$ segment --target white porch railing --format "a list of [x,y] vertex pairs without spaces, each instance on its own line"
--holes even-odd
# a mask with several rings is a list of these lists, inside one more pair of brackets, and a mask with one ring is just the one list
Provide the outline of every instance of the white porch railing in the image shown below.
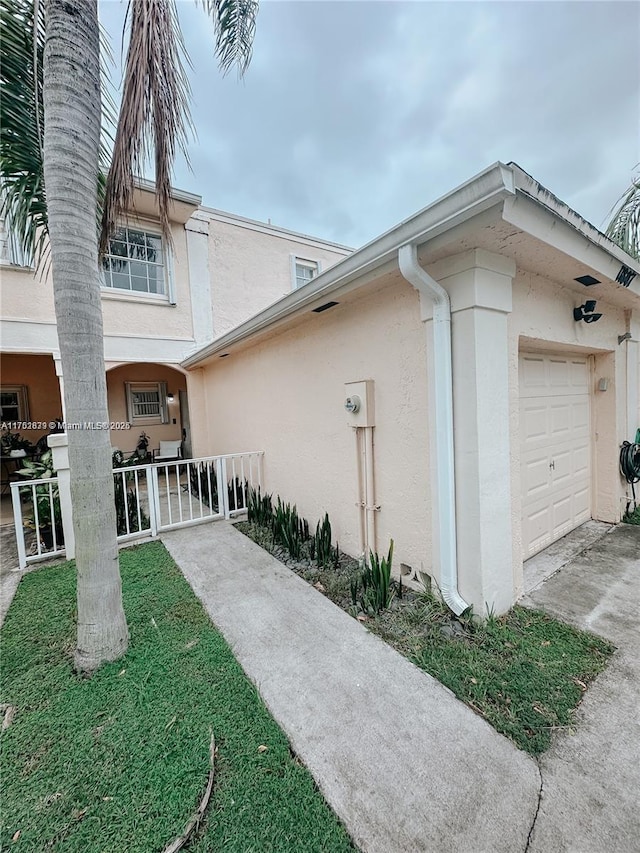
[[[19,564],[20,568],[25,568],[28,564],[51,558],[65,553],[59,493],[59,485],[57,477],[23,482],[10,483]],[[27,509],[27,519],[23,515],[23,509]]]
[[[117,468],[113,470],[115,494],[118,541],[125,542],[144,537],[155,537],[162,531],[199,524],[218,519],[229,518],[246,511],[250,489],[262,487],[262,469],[263,451],[249,452]],[[57,478],[12,483],[11,488],[19,564],[21,569],[36,561],[74,552],[74,548],[65,548],[64,539],[69,539],[74,531],[69,518],[65,519],[65,509],[71,505],[59,491],[68,480],[60,474]],[[42,520],[56,519],[51,535]]]

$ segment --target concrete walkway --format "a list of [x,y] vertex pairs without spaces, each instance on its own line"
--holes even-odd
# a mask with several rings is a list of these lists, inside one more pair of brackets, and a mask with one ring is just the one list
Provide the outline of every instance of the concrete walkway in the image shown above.
[[516,748],[438,682],[421,671],[227,523],[218,523],[163,534],[164,542],[292,744],[358,846],[367,853],[524,853],[539,801],[540,778],[537,763]]
[[609,853],[636,853],[640,846],[640,527],[623,524],[599,540],[532,593],[523,602],[546,610],[564,620],[611,640],[618,648],[609,665],[588,690],[578,710],[575,730],[557,735],[551,748],[539,760],[543,784],[540,809],[531,838],[529,853]]

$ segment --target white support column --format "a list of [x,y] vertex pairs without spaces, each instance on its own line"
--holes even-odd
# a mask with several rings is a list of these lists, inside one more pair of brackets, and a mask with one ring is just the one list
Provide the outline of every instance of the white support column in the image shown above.
[[[458,586],[462,597],[473,605],[475,614],[486,614],[490,609],[499,614],[510,608],[514,600],[509,410],[509,379],[508,318],[512,305],[512,280],[515,275],[515,263],[504,257],[478,249],[439,262],[427,270],[448,292],[451,300],[452,324],[453,408],[457,532]],[[431,307],[425,299],[421,316],[427,323],[428,338],[432,335]],[[435,542],[434,555],[439,551]]]
[[58,378],[61,403],[61,413],[63,422],[66,422],[66,410],[64,394],[64,383],[61,359],[59,353],[53,353],[56,374]]
[[207,219],[201,218],[196,214],[189,219],[185,226],[187,246],[188,268],[191,298],[193,333],[196,344],[199,348],[214,339],[214,324],[211,285],[211,278],[209,272],[209,224]]
[[68,437],[66,433],[49,435],[47,440],[52,452],[52,460],[53,466],[57,473],[61,513],[65,544],[66,559],[73,559],[75,555],[75,540],[74,536],[70,481],[70,473],[68,449]]

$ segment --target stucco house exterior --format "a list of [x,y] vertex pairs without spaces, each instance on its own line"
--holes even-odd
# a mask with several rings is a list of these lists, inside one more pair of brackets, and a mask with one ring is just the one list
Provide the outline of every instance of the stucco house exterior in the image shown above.
[[476,613],[505,612],[522,593],[523,561],[590,518],[617,523],[626,509],[629,491],[619,472],[619,446],[640,427],[640,265],[514,163],[496,164],[233,328],[215,328],[216,338],[181,361],[189,388],[194,456],[264,449],[265,488],[294,503],[311,522],[328,510],[340,548],[353,555],[385,549],[394,538],[397,569],[408,579],[433,578],[454,611],[472,604]]
[[[130,425],[130,429],[112,430],[112,445],[126,452],[134,450],[142,430],[150,436],[150,448],[158,448],[160,440],[184,440],[184,456],[192,455],[187,378],[181,364],[184,357],[348,255],[351,249],[203,206],[200,197],[174,189],[172,196],[171,219],[172,246],[162,240],[153,184],[141,181],[136,189],[132,209],[111,241],[103,273],[102,303],[110,421]],[[35,428],[19,431],[34,443],[49,430],[46,424],[64,416],[62,391],[64,380],[60,363],[51,280],[23,262],[9,235],[0,229],[0,331],[2,420],[35,423]]]

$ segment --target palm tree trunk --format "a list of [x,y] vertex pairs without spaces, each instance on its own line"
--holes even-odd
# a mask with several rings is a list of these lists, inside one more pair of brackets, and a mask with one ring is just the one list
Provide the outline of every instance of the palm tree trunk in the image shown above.
[[[97,185],[100,126],[99,32],[96,0],[46,0],[46,41],[44,59],[44,171],[48,213],[56,319],[63,372],[67,422],[98,425],[108,421],[96,224]],[[117,659],[127,650],[128,632],[122,604],[109,430],[84,428],[68,430],[72,499],[76,545],[78,626],[76,665],[82,672],[91,672],[104,661]]]

